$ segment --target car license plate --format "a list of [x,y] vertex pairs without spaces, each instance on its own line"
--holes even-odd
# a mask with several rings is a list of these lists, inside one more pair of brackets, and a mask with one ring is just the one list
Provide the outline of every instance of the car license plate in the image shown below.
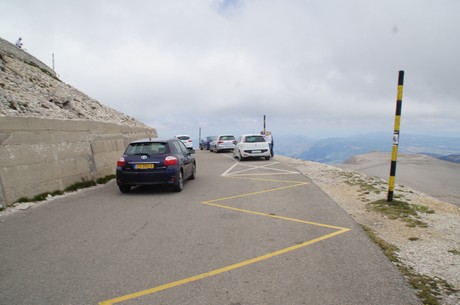
[[154,169],[154,164],[135,164],[135,169]]
[[261,151],[259,150],[253,150],[252,153],[261,153]]

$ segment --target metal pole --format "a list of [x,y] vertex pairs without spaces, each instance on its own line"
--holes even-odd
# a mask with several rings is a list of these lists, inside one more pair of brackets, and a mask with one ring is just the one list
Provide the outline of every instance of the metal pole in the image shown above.
[[393,202],[394,186],[395,180],[397,159],[399,142],[400,128],[400,121],[402,106],[403,85],[404,79],[404,71],[399,71],[398,82],[397,98],[395,118],[394,126],[393,143],[391,159],[391,163],[389,183],[387,202]]
[[52,53],[52,64],[53,72],[55,70],[54,59],[54,53]]
[[266,115],[264,115],[263,118],[263,132],[265,136],[266,133]]

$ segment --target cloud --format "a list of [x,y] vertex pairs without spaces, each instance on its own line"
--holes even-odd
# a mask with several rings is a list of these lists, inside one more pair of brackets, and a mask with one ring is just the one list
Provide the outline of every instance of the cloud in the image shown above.
[[51,53],[55,53],[57,71],[64,81],[113,108],[131,115],[159,129],[160,134],[195,133],[201,126],[208,135],[223,132],[243,133],[260,131],[264,113],[269,119],[270,127],[275,134],[311,133],[317,136],[345,135],[365,131],[392,131],[398,70],[406,70],[403,103],[402,127],[415,132],[459,134],[460,90],[456,83],[460,75],[459,42],[460,22],[456,15],[460,8],[460,3],[452,0],[434,5],[432,1],[284,1],[202,0],[186,1],[90,1],[66,2],[49,0],[38,3],[34,1],[17,1],[6,4],[8,14],[0,22],[1,36],[11,41],[22,35],[26,46],[32,54],[49,64]]

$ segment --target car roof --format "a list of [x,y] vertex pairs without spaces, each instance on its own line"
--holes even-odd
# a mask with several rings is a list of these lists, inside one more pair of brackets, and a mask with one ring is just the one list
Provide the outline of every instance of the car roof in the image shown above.
[[257,136],[262,136],[263,138],[263,135],[259,134],[245,134],[241,135],[242,137]]
[[178,140],[174,138],[146,138],[144,139],[136,140],[129,143],[131,144],[135,143],[139,143],[152,142],[152,143],[157,142],[167,142],[173,140]]

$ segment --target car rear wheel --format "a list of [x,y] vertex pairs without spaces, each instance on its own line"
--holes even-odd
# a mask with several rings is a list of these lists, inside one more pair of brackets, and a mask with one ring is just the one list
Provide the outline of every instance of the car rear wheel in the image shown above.
[[191,175],[189,178],[189,180],[194,180],[195,178],[196,169],[196,165],[194,162]]
[[131,189],[131,186],[127,185],[120,185],[118,186],[121,193],[129,193]]
[[244,158],[243,158],[240,151],[239,152],[239,160],[242,161],[246,159]]
[[183,190],[183,186],[184,184],[182,171],[179,171],[179,173],[177,177],[177,182],[173,187],[173,191],[177,192],[181,192]]
[[265,160],[270,160],[270,156],[266,156],[268,157],[265,157]]

